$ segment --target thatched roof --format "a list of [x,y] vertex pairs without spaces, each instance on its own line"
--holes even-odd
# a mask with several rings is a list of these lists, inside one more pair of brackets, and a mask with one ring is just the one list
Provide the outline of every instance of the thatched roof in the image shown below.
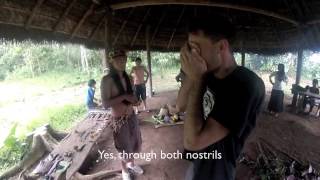
[[131,49],[145,49],[146,33],[147,26],[150,26],[151,49],[168,51],[177,50],[186,39],[185,34],[185,24],[190,16],[202,14],[213,16],[219,14],[227,17],[235,24],[238,33],[234,46],[237,50],[242,50],[247,52],[274,53],[297,50],[298,48],[311,49],[320,49],[320,36],[319,32],[320,16],[320,1],[314,0],[237,0],[214,0],[210,1],[182,0],[91,0],[0,0],[0,38],[20,40],[30,39],[35,41],[52,40],[60,42],[68,42],[83,43],[90,47],[104,47],[105,33],[105,22],[108,12],[112,12],[113,16],[112,23],[112,35],[111,42],[117,46],[125,46]]

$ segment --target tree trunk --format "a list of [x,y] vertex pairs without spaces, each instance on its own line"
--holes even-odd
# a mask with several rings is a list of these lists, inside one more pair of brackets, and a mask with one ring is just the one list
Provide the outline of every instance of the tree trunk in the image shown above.
[[86,50],[83,45],[80,45],[80,51],[81,61],[82,69],[83,71],[88,73],[89,72],[88,69],[88,63]]

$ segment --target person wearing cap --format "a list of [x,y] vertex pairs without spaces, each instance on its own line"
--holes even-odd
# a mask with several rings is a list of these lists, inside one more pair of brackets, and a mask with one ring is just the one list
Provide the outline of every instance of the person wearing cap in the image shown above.
[[[141,57],[140,59],[139,57],[135,59],[136,66],[132,67],[132,69],[130,73],[131,76],[132,74],[134,85],[134,90],[135,94],[139,101],[141,99],[143,103],[144,107],[144,111],[147,111],[146,96],[146,84],[148,80],[149,76],[149,72],[147,71],[146,67],[141,64],[142,62]],[[138,107],[136,107],[136,115],[138,112]]]
[[257,116],[261,109],[265,94],[265,89],[264,82],[255,73],[244,67],[237,65],[232,52],[231,43],[235,32],[230,22],[222,17],[217,16],[209,17],[198,17],[190,20],[187,43],[181,48],[181,64],[182,70],[186,75],[182,87],[187,94],[185,104],[179,104],[180,108],[186,107],[186,114],[184,124],[184,138],[185,158],[191,161],[190,167],[187,171],[185,180],[231,180],[235,179],[236,161],[240,154],[247,138],[255,126]]
[[110,52],[109,56],[111,59],[109,73],[103,77],[101,83],[101,91],[102,103],[105,109],[111,107],[111,112],[112,118],[109,125],[113,129],[113,133],[114,143],[116,148],[120,155],[122,152],[122,155],[127,154],[122,159],[122,178],[125,180],[131,180],[131,175],[129,169],[130,169],[136,174],[143,174],[142,168],[134,164],[134,159],[130,158],[129,154],[137,153],[140,152],[142,142],[140,129],[138,120],[133,110],[133,106],[138,102],[137,98],[134,96],[131,82],[128,75],[125,70],[126,68],[127,57],[125,51],[121,50],[117,50]]

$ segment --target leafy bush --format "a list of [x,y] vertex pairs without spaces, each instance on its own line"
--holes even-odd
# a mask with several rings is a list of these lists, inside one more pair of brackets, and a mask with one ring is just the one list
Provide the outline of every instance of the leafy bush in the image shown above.
[[17,163],[21,160],[23,156],[26,152],[28,148],[27,144],[25,142],[24,138],[17,138],[15,134],[16,134],[17,124],[14,124],[11,129],[5,141],[3,146],[0,149],[0,173],[1,173],[12,166]]

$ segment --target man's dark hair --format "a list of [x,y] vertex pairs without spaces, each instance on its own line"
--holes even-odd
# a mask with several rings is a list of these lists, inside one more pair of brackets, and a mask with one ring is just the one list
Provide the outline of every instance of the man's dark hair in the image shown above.
[[96,83],[97,82],[93,79],[90,79],[88,82],[88,86],[91,87],[93,87]]
[[202,31],[205,35],[209,37],[214,41],[220,40],[223,39],[227,39],[230,43],[233,42],[235,34],[235,29],[234,27],[229,20],[221,16],[213,16],[215,17],[209,16],[211,17],[205,16],[197,16],[199,17],[194,17],[189,20],[188,25],[188,30],[187,28],[188,33],[197,33],[198,31]]
[[137,62],[142,62],[142,59],[139,57],[138,57],[134,60]]
[[278,69],[276,78],[278,79],[276,80],[283,81],[284,81],[286,77],[285,76],[285,68],[284,64],[280,64],[282,63],[278,64]]

